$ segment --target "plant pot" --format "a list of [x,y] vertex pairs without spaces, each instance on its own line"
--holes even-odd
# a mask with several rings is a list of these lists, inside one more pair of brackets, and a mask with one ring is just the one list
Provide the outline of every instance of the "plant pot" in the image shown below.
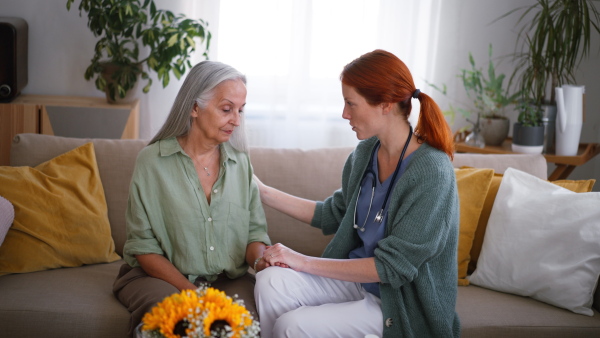
[[[129,103],[133,102],[136,98],[138,94],[139,82],[139,75],[141,72],[141,65],[134,65],[124,66],[130,68],[128,72],[134,73],[135,78],[135,82],[132,87],[126,93],[125,97],[121,98],[118,94],[115,95],[115,99],[113,100],[110,95],[109,88],[116,83],[115,75],[123,66],[119,64],[115,63],[106,62],[101,64],[102,68],[101,77],[106,81],[106,85],[104,89],[106,97],[108,103],[115,104]],[[133,71],[130,69],[135,69]]]
[[499,146],[505,141],[507,137],[509,132],[510,122],[508,118],[497,117],[481,117],[480,126],[481,130],[481,134],[483,137],[486,145],[495,146]]
[[512,147],[513,151],[523,153],[529,153],[538,154],[542,153],[544,145],[544,136],[545,126],[538,126],[532,127],[528,126],[524,126],[519,123],[515,123],[513,127],[513,138]]

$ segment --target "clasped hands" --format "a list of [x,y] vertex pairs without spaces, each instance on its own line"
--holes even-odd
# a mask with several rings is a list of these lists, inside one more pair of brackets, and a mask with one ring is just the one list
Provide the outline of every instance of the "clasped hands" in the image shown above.
[[263,253],[263,260],[267,263],[267,267],[272,266],[276,266],[284,268],[291,268],[297,271],[302,271],[302,267],[306,260],[306,256],[299,253],[291,249],[280,243],[277,243],[271,246],[267,246],[267,249]]

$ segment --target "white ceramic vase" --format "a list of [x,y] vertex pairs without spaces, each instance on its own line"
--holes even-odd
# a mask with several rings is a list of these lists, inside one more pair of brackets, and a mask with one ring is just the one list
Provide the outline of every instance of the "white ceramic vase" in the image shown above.
[[577,155],[580,139],[583,117],[583,95],[585,92],[585,86],[564,85],[561,87],[556,87],[557,116],[556,123],[556,142],[555,153],[559,156],[573,156]]

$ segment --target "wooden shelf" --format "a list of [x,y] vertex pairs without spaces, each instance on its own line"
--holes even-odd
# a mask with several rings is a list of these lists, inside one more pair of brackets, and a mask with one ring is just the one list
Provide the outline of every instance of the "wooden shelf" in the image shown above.
[[[561,156],[553,154],[542,154],[548,162],[553,163],[565,164],[578,166],[587,162],[600,153],[600,144],[594,143],[580,143],[577,155],[573,156]],[[463,142],[456,143],[456,152],[490,154],[520,154],[512,151],[512,138],[508,138],[499,146],[487,146],[484,148],[480,148],[468,145]]]
[[[575,167],[586,163],[600,153],[600,144],[596,143],[581,143],[576,156],[561,156],[549,153],[547,154],[542,154],[548,163],[554,163],[557,167],[549,178],[551,180],[566,179]],[[455,146],[456,152],[467,153],[494,154],[520,154],[512,151],[512,138],[508,138],[499,146],[486,146],[482,148],[471,146],[466,144],[462,141],[456,142]]]
[[20,133],[36,133],[69,137],[92,138],[135,139],[139,137],[139,99],[129,103],[109,104],[104,97],[53,96],[48,95],[20,95],[9,103],[0,103],[0,165],[8,165],[10,148],[13,137]]

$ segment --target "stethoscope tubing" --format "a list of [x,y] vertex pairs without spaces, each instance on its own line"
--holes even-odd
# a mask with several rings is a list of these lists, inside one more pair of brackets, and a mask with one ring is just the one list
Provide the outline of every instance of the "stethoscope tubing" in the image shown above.
[[[357,222],[357,213],[358,201],[362,188],[362,178],[361,180],[358,194],[355,202],[354,219],[354,228],[364,232],[367,221],[369,217],[374,196],[376,175],[373,169],[373,158],[380,143],[380,141],[378,140],[370,156],[370,159],[364,174],[362,175],[364,180],[365,175],[372,174],[372,188],[368,211],[362,226],[359,229]],[[409,126],[410,129],[409,134],[396,167],[390,185],[387,190],[381,210],[375,215],[374,221],[381,224],[383,220],[383,213],[388,201],[390,194],[393,189],[395,180],[397,176],[413,133],[412,126]]]

